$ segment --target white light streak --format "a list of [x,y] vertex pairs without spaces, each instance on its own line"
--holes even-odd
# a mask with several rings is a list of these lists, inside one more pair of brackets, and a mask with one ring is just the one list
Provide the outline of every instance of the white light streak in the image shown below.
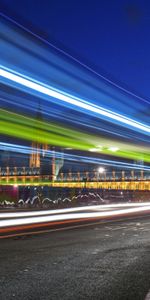
[[60,214],[52,216],[48,216],[25,218],[17,219],[1,220],[0,223],[0,228],[11,226],[15,226],[22,225],[42,223],[51,222],[62,221],[80,219],[90,219],[95,218],[108,217],[124,215],[125,216],[129,215],[133,213],[143,212],[146,211],[150,211],[150,206],[145,206],[147,207],[140,207],[124,209],[120,210],[101,212],[96,212],[88,213],[90,212],[84,213],[78,213],[64,214]]
[[71,104],[77,107],[82,108],[86,110],[108,118],[109,119],[117,121],[125,125],[125,126],[128,125],[135,129],[138,129],[143,131],[146,133],[150,133],[150,127],[146,125],[124,116],[116,113],[114,112],[95,105],[89,102],[85,101],[84,100],[62,92],[63,91],[55,90],[51,86],[47,86],[37,81],[36,82],[30,78],[28,77],[22,77],[22,75],[14,74],[12,70],[8,71],[4,69],[0,69],[0,75],[5,78],[22,85],[26,87],[41,93],[60,100],[67,103]]
[[[141,169],[146,171],[150,171],[150,167],[147,165],[143,165],[135,164],[119,161],[117,161],[102,159],[94,157],[89,157],[76,155],[65,153],[64,152],[63,157],[66,159],[72,161],[81,161],[86,163],[99,164],[111,165],[118,167],[124,167],[130,169]],[[0,145],[0,150],[10,151],[20,153],[29,154],[31,153],[31,147],[13,144],[9,143],[5,143],[1,142]],[[49,150],[47,150],[46,153],[46,157],[52,157],[53,155],[53,151]],[[62,158],[62,154],[59,152],[55,151],[55,156],[58,158]],[[42,154],[42,150],[38,148],[38,152]],[[37,149],[32,148],[32,150],[33,150],[37,151],[37,150]],[[94,150],[97,149],[99,148],[94,148]]]
[[[34,216],[35,217],[43,216],[54,215],[62,214],[66,213],[90,211],[94,210],[94,211],[111,209],[114,208],[118,208],[135,207],[140,207],[138,208],[145,207],[150,207],[150,202],[143,203],[135,202],[133,203],[114,204],[96,205],[90,206],[74,207],[76,208],[57,209],[53,210],[37,211],[29,211],[31,212],[26,211],[24,212],[0,213],[0,219],[13,218],[30,217]],[[81,215],[82,217],[82,214]]]

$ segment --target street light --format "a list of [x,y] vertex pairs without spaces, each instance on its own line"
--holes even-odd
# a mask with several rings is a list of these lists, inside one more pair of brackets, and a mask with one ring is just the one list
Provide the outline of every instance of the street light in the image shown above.
[[18,187],[18,184],[14,184],[13,187],[16,188]]
[[[104,174],[105,172],[105,178],[106,180],[106,175],[105,171],[106,172],[105,168],[103,167],[99,167],[98,170],[97,183],[97,194],[98,192],[98,182],[100,178],[102,180],[102,174]],[[101,175],[99,179],[99,174],[101,174]],[[103,189],[102,186],[101,188]],[[102,195],[103,195],[103,194],[102,193]]]
[[102,167],[99,167],[98,172],[99,174],[103,174],[105,171],[106,170]]
[[99,178],[100,180],[99,174],[102,174],[106,171],[105,170],[103,167],[99,167],[97,171],[97,190],[98,188],[98,184]]

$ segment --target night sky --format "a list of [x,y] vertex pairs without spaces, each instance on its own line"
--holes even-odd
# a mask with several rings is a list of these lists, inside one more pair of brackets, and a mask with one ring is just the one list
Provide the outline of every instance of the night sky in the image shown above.
[[1,0],[1,11],[8,16],[12,17],[18,22],[44,37],[83,62],[87,64],[103,75],[130,90],[150,100],[149,76],[150,74],[150,38],[149,34],[150,26],[150,1],[144,1],[109,0],[101,1],[69,1],[29,0]]

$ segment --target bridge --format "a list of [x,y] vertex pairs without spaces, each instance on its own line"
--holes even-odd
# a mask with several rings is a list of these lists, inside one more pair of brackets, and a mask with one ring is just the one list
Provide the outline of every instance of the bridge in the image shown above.
[[43,186],[47,185],[52,187],[73,188],[83,188],[96,189],[131,190],[141,190],[150,191],[150,175],[148,171],[142,171],[144,170],[136,171],[133,170],[129,171],[120,171],[104,172],[103,174],[99,174],[97,171],[93,172],[78,172],[74,173],[70,172],[65,173],[61,173],[57,176],[51,175],[49,174],[45,175],[41,175],[38,169],[34,169],[32,170],[28,168],[14,168],[13,170],[8,167],[0,170],[0,185],[5,185],[9,186],[14,185],[22,186],[26,185],[33,186]]

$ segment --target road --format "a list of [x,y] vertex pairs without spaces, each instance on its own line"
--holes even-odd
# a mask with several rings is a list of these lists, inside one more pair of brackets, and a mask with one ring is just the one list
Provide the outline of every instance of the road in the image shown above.
[[87,227],[83,227],[37,235],[17,237],[0,240],[0,300],[8,299],[24,300],[72,300],[84,299],[117,300],[131,300],[129,299],[143,300],[150,289],[150,258],[149,254],[150,248],[150,216],[146,216],[118,221],[111,221],[97,225],[91,225]]
[[31,210],[25,211],[19,211],[17,210],[12,212],[11,210],[6,212],[2,211],[0,213],[0,239],[16,236],[25,235],[38,234],[42,232],[48,232],[60,229],[62,229],[67,226],[71,228],[75,226],[77,227],[88,226],[88,224],[94,223],[96,224],[108,220],[117,219],[123,217],[129,218],[135,216],[150,214],[150,203],[149,202],[145,203],[130,203],[118,204],[100,205],[76,207],[51,210],[41,210],[35,211]]

